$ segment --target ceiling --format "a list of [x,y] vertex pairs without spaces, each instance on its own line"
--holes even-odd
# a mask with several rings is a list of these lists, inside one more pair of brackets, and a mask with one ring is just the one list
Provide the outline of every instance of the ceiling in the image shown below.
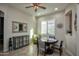
[[56,11],[60,11],[64,9],[68,4],[69,3],[43,3],[39,4],[46,7],[46,9],[45,10],[38,8],[37,12],[34,11],[33,8],[28,8],[26,9],[25,7],[33,4],[29,3],[17,3],[15,4],[14,2],[13,4],[9,4],[12,6],[24,12],[25,13],[26,13],[32,16],[37,16],[46,15],[47,14],[56,12],[54,9],[57,8],[59,9]]

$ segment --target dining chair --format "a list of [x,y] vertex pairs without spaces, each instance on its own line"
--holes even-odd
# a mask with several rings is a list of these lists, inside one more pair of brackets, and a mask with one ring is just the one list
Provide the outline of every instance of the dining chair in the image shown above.
[[56,39],[55,36],[53,36],[49,35],[49,39],[50,38]]
[[63,41],[60,41],[60,44],[55,44],[53,47],[53,51],[55,51],[55,49],[59,51],[59,55],[61,56],[63,52]]
[[37,54],[38,56],[40,52],[43,52],[45,57],[46,53],[47,48],[45,42],[43,42],[39,37],[37,40]]

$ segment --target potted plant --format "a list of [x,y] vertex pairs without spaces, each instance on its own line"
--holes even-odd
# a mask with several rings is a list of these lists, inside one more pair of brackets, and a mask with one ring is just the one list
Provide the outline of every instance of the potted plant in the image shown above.
[[37,44],[37,38],[34,34],[32,37],[32,40],[33,44]]

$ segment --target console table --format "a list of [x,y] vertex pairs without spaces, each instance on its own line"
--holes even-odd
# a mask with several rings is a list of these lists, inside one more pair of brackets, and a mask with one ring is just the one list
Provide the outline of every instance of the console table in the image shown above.
[[12,37],[12,41],[11,39],[12,43],[12,49],[15,50],[23,47],[29,45],[29,35],[24,35],[22,36],[16,36]]

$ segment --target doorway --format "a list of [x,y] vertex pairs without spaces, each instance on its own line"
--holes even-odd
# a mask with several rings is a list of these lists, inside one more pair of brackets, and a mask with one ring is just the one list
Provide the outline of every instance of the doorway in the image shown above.
[[3,50],[3,46],[4,38],[4,12],[0,11],[0,52],[4,51]]

